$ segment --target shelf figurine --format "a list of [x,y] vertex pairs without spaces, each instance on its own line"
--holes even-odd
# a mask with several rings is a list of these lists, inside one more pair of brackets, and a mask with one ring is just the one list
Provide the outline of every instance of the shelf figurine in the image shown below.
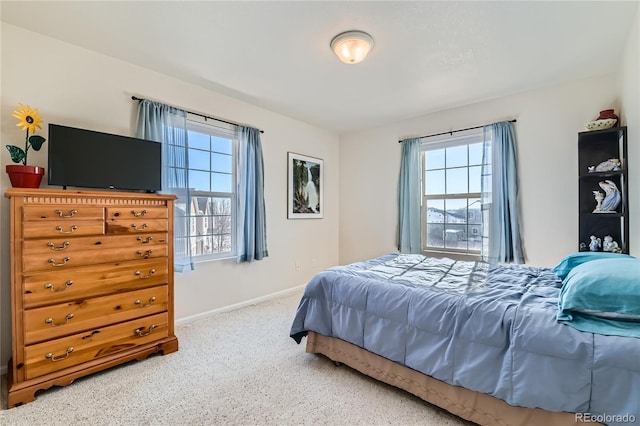
[[598,251],[601,245],[601,239],[599,238],[597,238],[593,235],[591,235],[590,238],[589,249],[594,252]]
[[593,209],[593,213],[600,213],[602,209],[602,203],[605,197],[605,194],[599,191],[592,191],[597,204],[594,210]]
[[595,172],[600,172],[617,171],[621,169],[621,163],[619,159],[615,158],[611,158],[598,164],[595,168]]
[[621,196],[620,192],[618,188],[614,182],[610,180],[607,180],[599,182],[599,186],[604,190],[606,195],[601,203],[600,208],[602,212],[615,212],[617,208],[621,201]]
[[622,251],[617,242],[613,240],[613,238],[609,235],[608,235],[604,237],[604,240],[602,244],[603,248],[603,251],[617,253],[621,253]]

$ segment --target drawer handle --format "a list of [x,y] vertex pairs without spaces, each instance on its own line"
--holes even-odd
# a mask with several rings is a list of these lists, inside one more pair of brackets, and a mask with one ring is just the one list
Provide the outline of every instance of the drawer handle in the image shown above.
[[151,306],[156,300],[156,297],[153,297],[149,298],[149,303],[145,304],[142,304],[142,300],[138,299],[133,303],[140,306],[139,307],[143,308]]
[[145,259],[149,258],[152,253],[152,250],[151,249],[144,251],[144,252],[140,250],[137,250],[136,253],[137,254],[141,257],[145,258]]
[[143,244],[147,244],[151,242],[153,238],[150,236],[145,238],[141,237],[137,237],[137,239],[135,239]]
[[70,313],[66,315],[65,320],[63,323],[56,323],[54,319],[53,318],[49,318],[45,319],[45,323],[50,324],[53,326],[61,326],[67,324],[69,320],[73,319],[74,318],[74,314],[72,313]]
[[62,210],[55,210],[55,213],[60,217],[66,218],[73,217],[76,213],[77,215],[77,210],[73,209],[74,210],[70,210],[68,215],[64,215]]
[[149,271],[149,275],[141,275],[143,274],[139,271],[137,271],[136,270],[135,275],[139,276],[140,279],[146,279],[151,278],[152,275],[156,272],[155,269],[150,269]]
[[64,266],[70,259],[69,257],[65,257],[63,260],[63,263],[56,263],[56,261],[52,258],[48,259],[48,262],[52,264],[52,266],[57,267]]
[[77,226],[73,225],[74,226],[71,226],[69,231],[63,231],[63,228],[60,226],[56,226],[56,230],[63,234],[69,234],[74,232],[77,230]]
[[131,213],[133,216],[138,217],[145,216],[147,214],[147,210],[143,210],[139,212],[132,210]]
[[60,292],[65,290],[70,286],[74,283],[73,282],[72,280],[68,280],[65,284],[65,287],[58,289],[54,288],[54,284],[50,283],[46,283],[44,286],[45,289],[48,289],[52,291],[53,292]]
[[69,355],[73,352],[74,348],[70,347],[66,349],[66,352],[64,356],[58,357],[57,357],[52,353],[51,352],[46,354],[45,357],[55,362],[63,360],[69,357]]
[[66,249],[70,244],[70,242],[66,241],[60,246],[57,246],[57,248],[53,242],[51,242],[47,243],[47,246],[51,248],[54,251],[60,251]]
[[146,229],[148,225],[145,223],[140,227],[139,228],[137,224],[132,224],[131,226],[134,230],[138,231],[142,231]]
[[145,330],[145,327],[143,327],[139,328],[134,331],[135,335],[142,337],[150,335],[155,328],[157,328],[157,326],[155,325],[151,325],[146,333],[144,330]]

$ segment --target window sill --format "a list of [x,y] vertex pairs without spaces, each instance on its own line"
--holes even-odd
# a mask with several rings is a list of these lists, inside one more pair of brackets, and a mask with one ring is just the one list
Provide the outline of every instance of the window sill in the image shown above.
[[456,260],[467,261],[481,261],[482,259],[480,254],[474,254],[441,250],[443,251],[435,250],[423,250],[422,254],[429,257],[445,257]]
[[203,256],[195,258],[193,258],[193,262],[197,264],[198,263],[204,263],[217,261],[226,260],[235,260],[237,256],[234,254],[228,254],[230,255],[218,256],[206,256],[208,257]]

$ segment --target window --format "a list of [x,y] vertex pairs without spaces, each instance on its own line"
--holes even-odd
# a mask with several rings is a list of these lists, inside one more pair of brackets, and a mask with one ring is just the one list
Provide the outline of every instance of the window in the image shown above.
[[181,236],[176,235],[176,251],[180,253],[180,248],[189,243],[194,262],[234,256],[236,252],[235,213],[236,200],[235,187],[235,159],[236,135],[234,131],[191,120],[187,120],[188,140],[188,170],[190,206],[179,206],[178,211],[187,217],[189,225],[189,235]]
[[455,252],[465,254],[480,255],[482,246],[481,175],[483,152],[482,132],[425,144],[421,147],[423,152],[422,161],[423,166],[422,183],[423,192],[422,209],[422,241],[423,251]]

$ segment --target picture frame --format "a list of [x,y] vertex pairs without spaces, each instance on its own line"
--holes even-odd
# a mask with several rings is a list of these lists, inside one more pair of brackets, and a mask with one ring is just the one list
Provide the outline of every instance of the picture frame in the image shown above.
[[324,163],[322,159],[308,156],[292,152],[288,152],[287,160],[288,164],[287,218],[290,219],[319,219],[323,218],[324,208],[324,184],[323,180],[324,176]]

